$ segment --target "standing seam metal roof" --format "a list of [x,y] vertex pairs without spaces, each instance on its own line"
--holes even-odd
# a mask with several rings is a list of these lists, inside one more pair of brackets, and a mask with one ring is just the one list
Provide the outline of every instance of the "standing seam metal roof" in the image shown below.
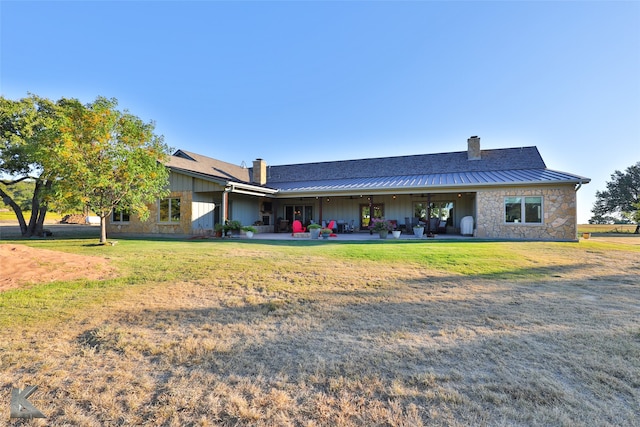
[[398,190],[416,188],[427,188],[471,186],[512,185],[538,183],[569,183],[588,182],[589,179],[575,175],[546,169],[528,169],[526,170],[491,171],[484,172],[450,173],[403,176],[358,178],[345,179],[300,181],[284,183],[278,183],[276,187],[281,193],[310,191],[334,191],[384,189],[394,189]]

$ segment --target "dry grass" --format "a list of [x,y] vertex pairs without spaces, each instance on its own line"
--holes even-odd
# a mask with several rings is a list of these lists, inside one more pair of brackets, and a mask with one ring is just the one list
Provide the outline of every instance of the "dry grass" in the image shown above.
[[[631,426],[640,424],[640,268],[638,247],[590,241],[578,244],[520,243],[297,246],[209,243],[176,244],[158,244],[154,251],[181,273],[167,281],[136,268],[133,259],[119,260],[120,269],[147,277],[124,286],[116,295],[61,314],[64,321],[44,318],[21,322],[0,331],[0,403],[0,420],[8,420],[10,387],[38,384],[39,389],[30,399],[49,419],[27,423],[34,425],[272,426],[575,425]],[[406,262],[371,261],[389,248],[406,253]],[[474,272],[481,260],[510,268]],[[150,256],[137,246],[140,264]],[[469,264],[468,272],[461,273],[456,261]],[[114,251],[126,251],[128,242],[122,242]],[[478,260],[462,255],[477,252]]]
[[585,232],[596,233],[602,233],[625,234],[633,234],[636,228],[636,224],[579,224],[578,227],[578,233],[581,234]]

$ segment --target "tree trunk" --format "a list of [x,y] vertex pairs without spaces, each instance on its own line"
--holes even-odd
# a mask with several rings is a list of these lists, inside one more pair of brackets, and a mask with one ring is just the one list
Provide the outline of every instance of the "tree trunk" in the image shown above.
[[47,206],[46,203],[41,204],[41,195],[43,187],[47,189],[51,187],[51,182],[44,183],[40,180],[36,180],[36,183],[32,200],[31,218],[27,227],[26,233],[22,235],[26,237],[37,236],[42,237],[44,234],[44,226],[43,226],[47,210]]
[[[38,211],[35,232],[36,230],[36,235],[40,236],[44,236],[44,223],[46,215],[48,211],[48,202],[44,201],[46,202],[40,204]],[[52,182],[48,180],[44,186],[47,191],[51,189],[52,185]]]
[[47,204],[40,206],[38,210],[37,215],[34,231],[34,235],[42,237],[44,236],[44,222],[47,211]]
[[100,225],[101,229],[100,242],[102,244],[106,244],[107,242],[106,223],[106,216],[100,215]]
[[16,215],[20,227],[21,235],[25,236],[27,232],[27,225],[23,215],[22,210],[18,204],[6,193],[0,188],[0,197],[2,197],[3,202],[11,207]]

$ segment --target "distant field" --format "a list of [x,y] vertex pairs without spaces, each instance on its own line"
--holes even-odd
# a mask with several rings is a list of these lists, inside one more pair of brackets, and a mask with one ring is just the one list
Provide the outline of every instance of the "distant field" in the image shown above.
[[[4,210],[0,210],[0,221],[17,221],[15,213],[11,210],[8,211]],[[45,221],[59,221],[64,215],[54,212],[48,212],[45,218]],[[30,212],[26,212],[28,213],[24,213],[25,219],[28,222],[30,219]]]
[[593,233],[633,233],[636,228],[636,224],[578,224],[578,230],[579,234],[586,232]]
[[[120,239],[116,246],[96,246],[96,239],[72,238],[65,240],[22,240],[3,244],[56,251],[61,260],[80,255],[106,258],[118,274],[110,279],[23,284],[23,288],[0,292],[0,402],[10,402],[10,388],[36,384],[40,389],[28,399],[49,418],[31,421],[29,425],[136,426],[468,426],[473,425],[640,426],[640,246],[591,238],[575,243],[434,241],[429,242],[199,241]],[[50,273],[62,268],[49,256],[45,267]],[[0,405],[0,419],[9,421],[9,404]],[[626,241],[634,237],[606,237]]]

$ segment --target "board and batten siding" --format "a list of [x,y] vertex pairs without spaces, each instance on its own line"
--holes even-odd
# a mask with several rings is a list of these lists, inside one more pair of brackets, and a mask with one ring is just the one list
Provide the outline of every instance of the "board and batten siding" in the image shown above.
[[174,172],[171,172],[169,178],[169,188],[173,191],[213,192],[220,192],[224,190],[224,186],[217,183]]

